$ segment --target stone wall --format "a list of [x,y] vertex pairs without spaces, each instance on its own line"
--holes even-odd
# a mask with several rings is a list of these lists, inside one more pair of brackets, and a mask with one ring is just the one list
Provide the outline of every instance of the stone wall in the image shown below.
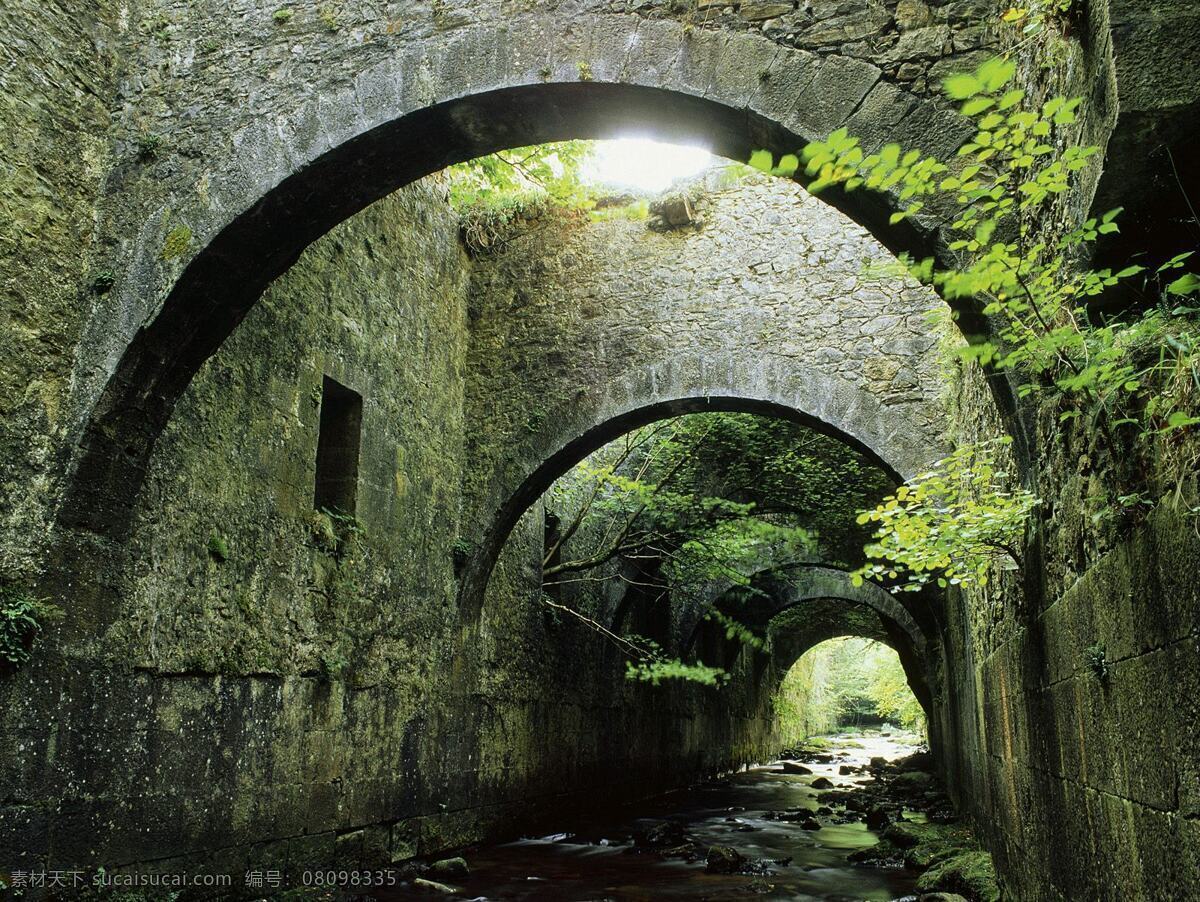
[[47,507],[52,506],[63,464],[64,404],[74,378],[74,353],[82,322],[97,293],[111,288],[111,282],[88,283],[84,274],[97,243],[95,212],[112,161],[107,140],[117,56],[113,40],[114,3],[96,2],[82,10],[57,3],[8,4],[0,12],[0,128],[7,137],[0,148],[0,320],[3,324],[4,365],[0,370],[0,558],[0,572],[30,572],[45,549]]
[[1059,427],[1055,408],[1041,419],[1040,443],[1048,452],[1041,461],[1037,488],[1044,501],[1031,544],[1026,577],[947,605],[942,711],[948,781],[996,856],[1001,878],[1015,898],[1035,900],[1094,898],[1180,899],[1200,894],[1200,859],[1196,857],[1200,786],[1196,765],[1200,728],[1196,696],[1200,670],[1200,571],[1196,520],[1168,494],[1145,523],[1113,512],[1112,463],[1092,439]]
[[694,4],[670,0],[616,0],[611,5],[615,11],[629,11],[650,18],[679,17],[694,27],[732,31],[756,31],[784,46],[842,55],[879,65],[885,78],[918,93],[938,95],[941,81],[946,75],[974,69],[996,44],[995,3],[990,0],[894,0],[803,0],[699,0]]
[[[1187,899],[1200,894],[1196,798],[1200,791],[1195,764],[1200,725],[1195,699],[1200,635],[1196,521],[1175,495],[1175,478],[1148,491],[1161,506],[1148,518],[1123,512],[1116,496],[1127,491],[1113,475],[1126,468],[1093,430],[1059,422],[1059,404],[1033,399],[1024,413],[1031,453],[1024,478],[1042,500],[1022,577],[955,599],[945,608],[941,715],[948,782],[995,854],[1002,881],[1014,899]],[[1156,103],[1142,91],[1155,70],[1187,56],[1194,15],[1172,4],[1141,6],[1122,2],[1088,5],[1072,24],[1079,39],[1058,47],[1059,63],[1046,69],[1038,45],[1025,47],[1024,78],[1034,95],[1088,96],[1082,137],[1107,147],[1108,155],[1046,221],[1052,231],[1068,215],[1115,206],[1115,183],[1149,185],[1154,139],[1132,151],[1130,134],[1177,135],[1185,120],[1175,115],[1190,102],[1169,76]],[[1103,247],[1106,265],[1124,266],[1128,251],[1170,247],[1154,230],[1166,227],[1170,200],[1164,201],[1155,226],[1123,216],[1124,241]],[[978,391],[959,386],[953,428],[964,437],[995,435],[1002,426],[980,410]],[[1160,49],[1153,59],[1127,50],[1135,32],[1173,28],[1175,50]],[[1194,474],[1184,474],[1182,498],[1195,497]],[[1185,456],[1195,437],[1177,440],[1171,454]],[[1150,190],[1130,204],[1154,203]]]
[[[509,396],[497,387],[489,410],[483,379],[571,398],[580,387],[575,364],[606,347],[562,324],[544,360],[526,356],[529,344],[496,342],[497,311],[513,311],[511,286],[520,282],[551,325],[580,298],[521,275],[537,254],[513,254],[506,282],[497,259],[473,266],[458,244],[457,225],[438,183],[424,181],[382,200],[321,239],[276,283],[190,385],[158,443],[120,571],[103,575],[116,603],[84,633],[77,624],[47,642],[32,665],[3,681],[1,860],[8,869],[61,865],[228,872],[276,866],[292,870],[334,860],[377,864],[451,848],[501,831],[507,835],[580,799],[634,797],[768,755],[775,745],[769,691],[812,637],[790,638],[785,663],[754,654],[727,655],[734,682],[727,689],[637,685],[624,679],[624,660],[576,622],[550,616],[539,603],[543,513],[537,505],[519,522],[500,558],[478,621],[464,620],[455,604],[457,548],[473,510],[463,491],[508,442]],[[592,310],[632,348],[644,337],[651,357],[663,348],[648,323],[682,316],[682,306],[725,308],[725,341],[744,355],[763,352],[768,319],[784,315],[750,289],[761,281],[737,240],[753,239],[772,205],[762,183],[754,182],[714,197],[706,230],[691,237],[653,233],[644,222],[582,224],[566,241],[593,290],[611,289]],[[362,441],[353,521],[313,510],[323,380],[329,376],[362,396]],[[828,231],[830,256],[804,303],[835,304],[869,242],[843,222],[799,195],[776,202],[785,221],[801,206],[811,241]],[[881,331],[893,330],[897,365],[875,378],[888,381],[914,362],[909,317],[921,317],[931,298],[906,286],[857,315],[846,360],[868,358]],[[744,298],[685,292],[701,282],[681,267],[662,271],[679,288],[671,308],[658,288],[614,302],[622,284],[608,267],[623,256],[659,268],[696,239],[711,242],[709,279]],[[828,604],[812,629],[822,637],[854,626]],[[608,621],[623,601],[616,596],[577,600]],[[919,412],[934,402],[906,382],[895,399]],[[541,249],[548,272],[560,273],[567,250],[551,240]],[[694,622],[673,611],[666,620],[690,632]],[[760,318],[754,331],[736,328],[754,309]],[[695,342],[706,324],[694,323],[682,341]]]
[[631,417],[743,405],[802,419],[856,442],[887,470],[908,477],[941,457],[942,389],[936,353],[941,333],[929,317],[949,312],[931,291],[893,273],[872,278],[867,269],[886,265],[887,251],[860,229],[799,188],[752,175],[723,188],[714,174],[710,190],[697,188],[698,221],[679,229],[651,229],[645,221],[532,221],[500,251],[477,260],[471,287],[472,342],[468,364],[468,456],[475,463],[468,474],[466,536],[485,545],[481,569],[513,520],[565,469],[633,425]]
[[[125,570],[117,578],[122,604],[102,630],[71,648],[53,648],[31,669],[5,681],[5,804],[1,845],[6,868],[33,859],[114,865],[153,858],[246,862],[246,845],[255,837],[272,844],[256,853],[275,862],[334,844],[360,842],[355,829],[389,819],[380,811],[420,809],[420,790],[412,777],[421,755],[436,757],[420,725],[429,698],[445,694],[446,671],[429,667],[454,634],[451,544],[458,529],[466,273],[455,224],[436,188],[422,185],[390,197],[329,235],[268,292],[252,316],[197,378],[162,439],[137,514]],[[324,375],[363,395],[357,524],[336,522],[314,511],[313,473]],[[387,847],[387,826],[369,840]],[[58,656],[65,652],[84,664],[71,666]]]

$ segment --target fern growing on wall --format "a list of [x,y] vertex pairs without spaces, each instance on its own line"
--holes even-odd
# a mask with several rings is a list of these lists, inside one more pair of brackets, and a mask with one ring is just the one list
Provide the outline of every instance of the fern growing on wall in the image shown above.
[[11,670],[28,663],[46,625],[61,618],[61,609],[36,597],[25,587],[17,583],[0,583],[0,670]]

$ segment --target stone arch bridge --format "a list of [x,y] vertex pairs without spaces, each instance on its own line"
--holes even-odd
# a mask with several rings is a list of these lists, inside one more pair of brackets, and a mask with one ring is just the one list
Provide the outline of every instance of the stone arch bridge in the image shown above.
[[[653,235],[632,221],[563,228],[490,259],[467,257],[439,187],[421,179],[451,163],[509,147],[635,130],[743,160],[756,148],[788,153],[845,125],[872,147],[891,140],[952,156],[967,127],[933,90],[940,75],[992,52],[994,12],[978,0],[690,3],[602,0],[285,4],[102,0],[83,9],[19,0],[0,10],[3,73],[0,268],[6,344],[0,394],[0,578],[65,608],[30,667],[0,676],[0,869],[104,866],[113,869],[393,861],[463,845],[618,782],[635,795],[772,753],[757,663],[742,661],[737,690],[719,703],[695,689],[656,693],[621,682],[616,664],[527,604],[542,536],[526,511],[560,472],[627,428],[698,409],[754,410],[797,419],[844,439],[894,478],[909,477],[943,453],[952,425],[975,435],[1011,431],[1053,515],[1031,533],[1030,571],[981,593],[909,600],[889,620],[915,624],[937,756],[962,810],[977,822],[1015,898],[1183,898],[1197,895],[1196,548],[1192,533],[1163,512],[1129,536],[1098,535],[1084,508],[1088,454],[1015,405],[1005,382],[968,372],[947,406],[924,314],[945,305],[910,283],[864,283],[861,261],[889,252],[944,253],[939,216],[890,227],[891,199],[749,183],[709,194],[703,229]],[[1112,150],[1064,204],[1071,210],[1130,208],[1129,248],[1170,250],[1180,230],[1165,184],[1195,194],[1196,164],[1176,150],[1197,137],[1195,4],[1095,0],[1082,8],[1057,69],[1022,57],[1022,78],[1042,89],[1090,96],[1085,136]],[[876,607],[828,585],[809,598],[815,633],[888,631]],[[361,531],[316,514],[314,483],[352,489]],[[354,467],[320,443],[332,420],[362,440]],[[1086,653],[1107,647],[1110,682],[1096,684]],[[965,305],[957,328],[970,335],[988,326]]]

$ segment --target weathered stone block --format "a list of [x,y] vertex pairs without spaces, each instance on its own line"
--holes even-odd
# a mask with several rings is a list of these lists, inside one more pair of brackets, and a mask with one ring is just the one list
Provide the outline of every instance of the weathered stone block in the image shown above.
[[743,2],[738,9],[738,13],[741,17],[750,21],[760,21],[777,17],[792,12],[792,3],[758,2]]

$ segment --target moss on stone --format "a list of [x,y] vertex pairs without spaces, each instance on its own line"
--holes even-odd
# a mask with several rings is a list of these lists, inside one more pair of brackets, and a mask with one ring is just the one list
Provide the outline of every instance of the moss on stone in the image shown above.
[[923,824],[902,821],[889,824],[883,835],[883,840],[901,851],[906,866],[914,870],[922,870],[960,853],[978,850],[978,844],[968,829],[962,826],[927,823]]
[[1000,893],[991,854],[981,851],[967,851],[957,853],[934,865],[918,880],[917,889],[922,892],[936,892],[959,893],[972,902],[1000,902]]
[[187,251],[191,243],[193,235],[192,230],[185,225],[180,224],[175,226],[170,230],[165,238],[160,254],[161,260],[168,261],[182,257]]
[[207,543],[207,549],[210,556],[219,563],[227,561],[230,555],[230,551],[227,541],[221,536],[215,532],[210,534]]

